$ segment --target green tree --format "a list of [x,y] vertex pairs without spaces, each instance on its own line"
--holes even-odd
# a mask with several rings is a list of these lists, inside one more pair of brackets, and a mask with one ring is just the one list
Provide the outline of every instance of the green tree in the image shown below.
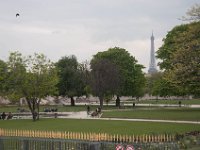
[[91,63],[98,61],[96,60],[106,59],[113,63],[115,65],[116,65],[119,71],[120,83],[118,90],[113,94],[116,94],[117,95],[116,104],[116,106],[120,106],[120,96],[137,96],[141,95],[141,90],[143,90],[145,84],[145,80],[144,75],[142,72],[143,65],[137,64],[137,60],[126,51],[125,49],[117,47],[113,47],[115,48],[111,48],[106,51],[97,53],[98,54],[94,55],[93,60],[92,59]]
[[188,90],[188,94],[190,94],[200,96],[200,47],[200,22],[198,22],[194,23],[188,24],[188,30],[185,32],[183,34],[178,40],[182,43],[174,54],[172,58],[173,67],[170,71],[174,74],[173,79],[173,80],[177,82],[177,84],[183,87]]
[[24,85],[26,74],[26,62],[25,58],[23,58],[21,53],[17,52],[11,52],[9,58],[8,62],[7,63],[8,71],[7,78],[5,86],[5,91],[8,98],[14,102],[17,101],[19,101],[20,98],[24,97],[22,90]]
[[120,81],[119,72],[119,71],[116,65],[109,61],[110,60],[105,59],[101,58],[103,59],[93,60],[91,63],[91,83],[92,91],[94,95],[99,97],[100,102],[100,106],[102,109],[103,105],[103,101],[105,97],[107,98],[108,96],[113,95],[119,90]]
[[183,88],[179,86],[171,80],[170,81],[170,77],[168,76],[172,75],[168,72],[169,73],[160,74],[160,76],[158,76],[158,77],[154,82],[152,88],[152,95],[157,96],[165,97],[172,96],[181,96],[185,95],[184,90]]
[[8,70],[6,62],[5,62],[2,60],[0,60],[0,96],[4,96],[6,92],[5,93],[6,88],[5,90],[7,76],[8,74]]
[[167,79],[171,82],[177,86],[182,87],[182,91],[186,91],[187,94],[198,95],[199,95],[200,91],[200,68],[200,63],[199,65],[200,59],[200,43],[199,45],[200,37],[200,22],[194,22],[192,23],[178,26],[173,29],[167,35],[165,40],[164,38],[164,43],[157,53],[157,57],[161,59],[163,61],[160,63],[161,69],[165,69],[165,73],[168,74]]
[[79,64],[77,61],[76,57],[73,55],[68,57],[66,56],[61,58],[56,64],[57,68],[59,72],[59,82],[58,84],[59,94],[63,96],[67,96],[70,97],[71,101],[71,106],[75,106],[75,103],[74,96],[80,96],[85,94],[84,90],[85,86],[84,81],[81,75],[82,75]]
[[153,95],[154,91],[154,86],[156,82],[162,78],[163,73],[161,72],[155,72],[157,73],[149,74],[146,76],[146,91],[144,91],[150,95]]
[[132,92],[132,96],[139,100],[140,97],[144,96],[145,92],[146,79],[143,72],[142,73],[142,69],[145,67],[141,66],[143,65],[137,64],[135,66],[134,78],[133,76],[134,81],[134,85],[133,89],[134,88]]
[[8,94],[9,98],[13,100],[17,100],[22,97],[26,98],[28,105],[33,117],[33,120],[39,119],[39,107],[41,99],[49,95],[52,95],[56,93],[56,85],[58,80],[57,76],[57,72],[53,63],[52,63],[42,54],[34,54],[34,56],[28,56],[27,58],[23,57],[22,56],[19,52],[14,52],[10,54],[10,55],[8,63],[9,75],[7,80]]
[[90,74],[91,76],[90,71],[90,65],[88,61],[87,60],[79,64],[78,70],[80,71],[80,75],[83,83],[84,85],[84,92],[87,98],[88,98],[91,93],[90,80]]
[[173,66],[172,62],[171,61],[171,57],[172,57],[174,53],[180,47],[178,46],[184,44],[180,41],[177,40],[182,36],[184,35],[182,34],[188,30],[188,25],[184,24],[185,25],[181,25],[174,27],[171,31],[170,30],[166,36],[167,37],[163,39],[164,44],[162,45],[156,53],[157,53],[157,58],[161,59],[162,61],[157,64],[160,66],[160,69],[167,70],[172,68]]
[[28,105],[32,112],[34,112],[35,102],[38,113],[37,119],[39,119],[39,108],[42,97],[43,98],[49,95],[53,95],[57,94],[57,90],[56,85],[58,82],[57,70],[56,69],[54,63],[53,63],[42,54],[36,54],[35,52],[34,56],[29,56],[27,60],[27,67],[28,65],[26,76],[26,82],[24,88],[30,90],[26,90],[26,99],[31,99],[27,101],[28,103]]

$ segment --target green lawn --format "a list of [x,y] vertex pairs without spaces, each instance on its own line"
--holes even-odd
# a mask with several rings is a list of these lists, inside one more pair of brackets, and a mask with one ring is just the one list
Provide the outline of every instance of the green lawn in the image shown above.
[[[200,99],[192,99],[192,100],[142,100],[138,102],[139,101],[135,101],[135,103],[148,104],[178,104],[179,102],[180,101],[181,101],[182,104],[185,105],[190,105],[195,104],[193,105],[197,104],[200,105]],[[133,102],[132,100],[131,102]]]
[[168,133],[172,134],[179,133],[184,133],[189,131],[200,130],[200,125],[190,124],[186,124],[166,123],[144,122],[131,122],[127,121],[95,120],[73,119],[41,119],[41,120],[34,122],[31,120],[0,120],[0,128],[11,129],[22,129],[43,130],[63,131],[84,132],[104,133],[115,134],[126,134],[130,135],[135,134],[135,135],[148,134],[157,134]]
[[125,118],[142,119],[152,119],[171,120],[181,120],[196,121],[200,121],[200,108],[162,108],[151,108],[141,109],[135,108],[137,109],[131,109],[127,110],[125,109],[108,111],[104,111],[102,117],[105,118]]

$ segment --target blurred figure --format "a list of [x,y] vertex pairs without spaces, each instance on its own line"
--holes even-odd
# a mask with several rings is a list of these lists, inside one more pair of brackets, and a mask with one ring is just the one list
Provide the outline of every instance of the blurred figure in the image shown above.
[[6,115],[4,111],[1,115],[1,117],[4,121],[6,119]]
[[13,116],[11,112],[10,111],[7,117],[7,120],[12,119]]

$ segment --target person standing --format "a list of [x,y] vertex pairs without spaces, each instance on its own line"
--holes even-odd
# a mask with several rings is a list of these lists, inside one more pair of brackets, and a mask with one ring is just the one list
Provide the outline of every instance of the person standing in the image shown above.
[[6,119],[6,115],[4,111],[1,115],[1,117],[4,121]]
[[87,106],[87,113],[89,116],[90,110],[90,106]]

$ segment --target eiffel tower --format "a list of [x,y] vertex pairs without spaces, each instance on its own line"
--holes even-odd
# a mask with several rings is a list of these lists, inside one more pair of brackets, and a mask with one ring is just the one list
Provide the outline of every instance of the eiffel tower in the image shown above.
[[154,38],[153,33],[152,31],[151,40],[151,47],[150,58],[150,62],[148,72],[150,74],[156,73],[157,72],[155,58],[154,42]]

